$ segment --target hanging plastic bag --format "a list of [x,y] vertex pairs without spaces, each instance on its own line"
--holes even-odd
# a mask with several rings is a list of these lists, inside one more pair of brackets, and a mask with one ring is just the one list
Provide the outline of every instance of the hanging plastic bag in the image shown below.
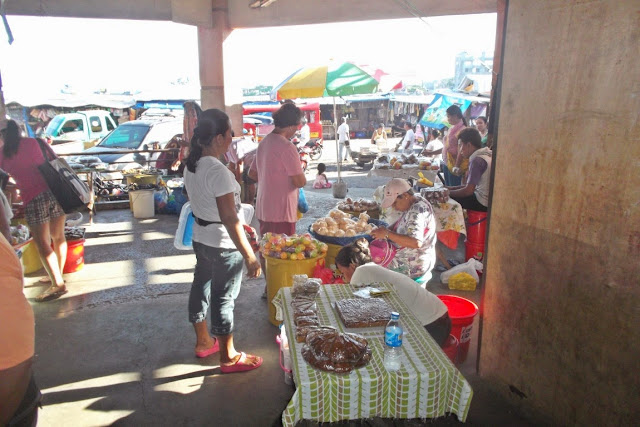
[[305,195],[303,188],[300,188],[299,191],[298,207],[298,211],[303,214],[307,212],[309,208]]
[[481,262],[473,258],[466,262],[458,265],[446,271],[441,273],[440,278],[442,284],[448,284],[451,276],[462,272],[467,273],[475,279],[476,283],[480,280],[477,272],[483,270],[483,266]]
[[190,202],[184,204],[180,214],[177,231],[174,240],[174,248],[181,250],[192,250],[192,242],[193,226],[195,218],[192,214]]

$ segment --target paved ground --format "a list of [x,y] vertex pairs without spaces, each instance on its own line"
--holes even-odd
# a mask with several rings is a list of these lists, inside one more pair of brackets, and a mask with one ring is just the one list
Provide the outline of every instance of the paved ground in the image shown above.
[[[217,358],[196,359],[193,354],[194,334],[187,320],[187,301],[195,260],[192,253],[174,249],[172,244],[177,222],[177,216],[160,216],[144,220],[134,219],[128,210],[100,211],[93,225],[87,225],[85,267],[78,272],[67,276],[69,293],[57,301],[33,305],[36,315],[36,346],[35,369],[37,381],[44,394],[44,408],[41,412],[40,426],[152,425],[227,426],[267,426],[280,424],[280,415],[294,392],[293,387],[285,384],[278,362],[277,328],[269,324],[267,303],[261,297],[265,279],[250,280],[244,283],[236,305],[236,328],[235,339],[238,349],[264,356],[264,365],[256,371],[233,375],[220,375]],[[475,392],[467,423],[473,425],[529,425],[516,411],[497,395],[491,392],[475,374],[475,353],[478,329],[476,320],[469,357],[460,369],[473,385]],[[351,197],[370,197],[372,189],[385,183],[385,178],[367,178],[362,169],[350,163],[343,174]],[[299,231],[305,230],[314,219],[324,214],[337,203],[330,190],[312,190],[309,185],[305,188],[311,209],[299,223]],[[42,291],[37,279],[43,275],[35,273],[26,279],[26,293],[30,300]],[[421,425],[419,421],[406,422],[374,419],[345,425]],[[329,143],[322,160],[328,164],[328,177],[335,181],[335,152]],[[437,274],[427,287],[435,293],[454,293],[439,283]],[[464,249],[461,241],[458,251],[448,253],[449,258],[463,259]],[[458,425],[458,421],[451,417],[429,424]],[[477,291],[461,295],[478,301],[481,292]]]

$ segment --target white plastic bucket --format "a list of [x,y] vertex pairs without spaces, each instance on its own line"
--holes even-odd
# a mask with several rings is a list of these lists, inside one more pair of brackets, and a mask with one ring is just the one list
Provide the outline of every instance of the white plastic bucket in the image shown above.
[[153,217],[155,213],[154,198],[154,190],[139,190],[135,191],[130,191],[129,196],[132,203],[133,210],[133,214],[135,218],[149,218]]

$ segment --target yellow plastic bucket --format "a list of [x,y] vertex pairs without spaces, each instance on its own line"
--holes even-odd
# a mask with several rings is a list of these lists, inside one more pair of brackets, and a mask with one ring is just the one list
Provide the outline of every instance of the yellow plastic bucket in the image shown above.
[[36,244],[32,241],[29,241],[22,249],[22,254],[21,261],[23,268],[24,274],[34,273],[42,268],[42,263],[38,251]]
[[329,267],[333,264],[335,264],[335,259],[338,253],[338,252],[344,247],[339,245],[327,243],[328,246],[328,250],[326,254],[325,261],[326,266]]
[[278,326],[280,322],[277,321],[275,317],[276,311],[275,307],[271,302],[280,288],[292,286],[292,279],[293,275],[301,274],[305,274],[311,277],[315,266],[318,260],[324,258],[325,254],[317,257],[303,260],[283,260],[265,256],[266,266],[267,296],[269,304],[269,320],[273,325]]

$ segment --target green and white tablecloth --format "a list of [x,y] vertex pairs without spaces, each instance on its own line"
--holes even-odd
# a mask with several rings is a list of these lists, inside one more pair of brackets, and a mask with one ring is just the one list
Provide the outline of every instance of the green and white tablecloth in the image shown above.
[[[332,422],[348,419],[364,419],[373,417],[394,418],[433,418],[454,412],[461,421],[466,420],[473,392],[468,383],[394,291],[384,296],[391,306],[401,314],[400,318],[404,329],[402,370],[394,373],[387,372],[383,365],[383,327],[367,328],[345,328],[332,305],[334,301],[353,297],[354,286],[349,285],[323,285],[316,299],[320,324],[333,326],[344,332],[354,332],[366,337],[373,353],[369,364],[346,375],[338,375],[316,370],[305,362],[301,354],[303,344],[295,342],[295,330],[291,300],[290,288],[281,288],[272,301],[277,310],[276,318],[283,321],[286,328],[291,354],[295,382],[297,389],[282,415],[283,426],[294,426],[301,418],[321,422]],[[377,288],[393,289],[391,285],[381,283]]]

